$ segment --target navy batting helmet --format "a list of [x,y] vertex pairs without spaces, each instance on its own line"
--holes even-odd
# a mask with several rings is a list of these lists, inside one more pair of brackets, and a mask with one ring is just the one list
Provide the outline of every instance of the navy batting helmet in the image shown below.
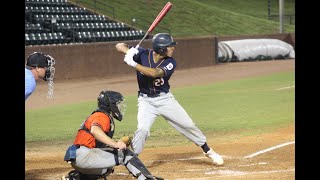
[[157,33],[152,39],[152,44],[154,51],[162,55],[166,55],[165,54],[167,50],[167,47],[171,46],[175,46],[177,44],[173,39],[168,33]]
[[124,114],[126,110],[126,107],[125,100],[121,93],[115,91],[111,91],[105,90],[106,91],[101,91],[97,99],[98,107],[100,109],[107,111],[107,112],[112,114],[113,117],[120,121],[123,119]]

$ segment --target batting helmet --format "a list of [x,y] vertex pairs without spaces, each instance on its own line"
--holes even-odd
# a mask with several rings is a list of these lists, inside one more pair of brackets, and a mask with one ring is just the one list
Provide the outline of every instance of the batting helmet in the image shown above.
[[97,99],[98,107],[100,109],[104,110],[109,113],[111,113],[113,117],[120,121],[123,119],[124,114],[126,110],[126,107],[125,100],[121,93],[115,91],[111,91],[105,90],[106,91],[101,91]]
[[177,44],[173,39],[168,33],[157,33],[152,39],[152,44],[154,51],[162,55],[166,55],[165,54],[167,50],[167,47],[171,46],[175,46]]

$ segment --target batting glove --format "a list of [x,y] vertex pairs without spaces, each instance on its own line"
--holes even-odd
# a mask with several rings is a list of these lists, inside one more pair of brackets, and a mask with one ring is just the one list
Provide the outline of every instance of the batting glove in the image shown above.
[[139,51],[137,51],[139,50],[133,47],[131,48],[127,51],[126,55],[132,56],[133,58],[134,55],[138,54]]
[[132,56],[128,54],[126,56],[125,54],[124,62],[130,66],[134,68],[135,68],[137,64],[138,63],[134,61]]

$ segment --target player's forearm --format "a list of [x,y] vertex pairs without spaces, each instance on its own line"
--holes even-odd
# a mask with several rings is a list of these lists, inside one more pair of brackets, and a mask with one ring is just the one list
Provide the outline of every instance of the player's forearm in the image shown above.
[[154,78],[162,77],[163,75],[162,70],[158,68],[151,68],[137,64],[135,68],[136,70],[140,72],[146,76]]
[[116,146],[116,142],[109,137],[103,132],[101,128],[96,126],[92,126],[90,133],[91,131],[91,133],[94,137],[96,139],[99,141],[112,147],[115,147]]

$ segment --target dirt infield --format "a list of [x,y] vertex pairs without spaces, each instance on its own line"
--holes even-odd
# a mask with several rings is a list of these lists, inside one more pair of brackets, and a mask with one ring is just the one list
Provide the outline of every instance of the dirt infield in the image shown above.
[[[153,174],[163,177],[167,180],[178,180],[245,179],[285,179],[291,180],[295,179],[295,126],[293,124],[288,126],[279,128],[263,134],[242,137],[238,137],[233,134],[206,134],[208,140],[208,144],[224,157],[225,161],[224,165],[220,167],[213,166],[211,160],[203,156],[201,149],[191,142],[169,147],[146,148],[143,153],[139,156]],[[105,79],[91,79],[59,82],[55,82],[54,99],[50,100],[46,100],[47,85],[44,83],[40,83],[35,92],[26,102],[26,110],[36,109],[66,103],[73,103],[95,99],[97,94],[103,89],[108,88],[121,91],[124,95],[129,94],[135,94],[137,90],[136,79],[134,73],[130,75],[116,78],[112,77]],[[294,71],[295,65],[295,60],[276,60],[272,61],[246,62],[221,64],[216,66],[176,71],[171,80],[171,85],[172,89],[195,85],[262,75],[266,75],[278,72]],[[69,164],[63,161],[66,146],[72,142],[52,142],[40,143],[34,142],[32,143],[26,143],[25,175],[25,179],[32,180],[56,180],[67,174],[72,169]],[[109,180],[134,179],[123,166],[119,166],[115,168],[115,172],[108,177]]]

